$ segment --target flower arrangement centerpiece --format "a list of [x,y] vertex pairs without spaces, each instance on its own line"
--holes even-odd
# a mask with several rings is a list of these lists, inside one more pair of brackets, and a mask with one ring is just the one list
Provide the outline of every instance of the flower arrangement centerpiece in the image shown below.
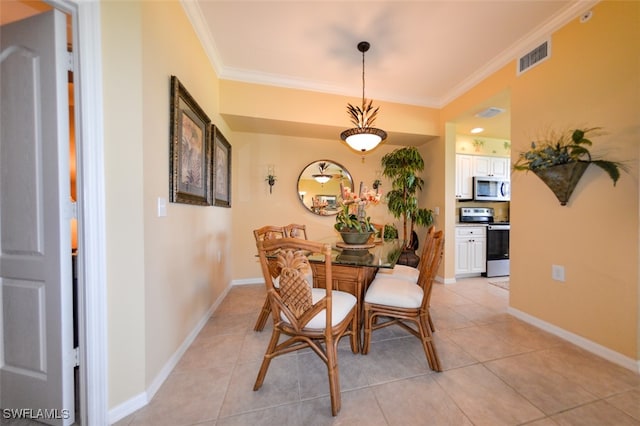
[[345,243],[356,244],[364,244],[376,230],[371,223],[371,219],[366,213],[366,207],[370,205],[376,205],[380,202],[382,195],[379,191],[368,189],[361,184],[359,193],[352,192],[350,188],[341,185],[341,195],[340,208],[336,217],[335,229],[340,232]]

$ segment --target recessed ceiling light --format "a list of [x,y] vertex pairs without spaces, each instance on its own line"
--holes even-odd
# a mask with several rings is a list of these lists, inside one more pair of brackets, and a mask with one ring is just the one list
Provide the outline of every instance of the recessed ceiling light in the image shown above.
[[469,131],[473,134],[475,134],[480,133],[484,131],[484,128],[478,127],[472,129]]

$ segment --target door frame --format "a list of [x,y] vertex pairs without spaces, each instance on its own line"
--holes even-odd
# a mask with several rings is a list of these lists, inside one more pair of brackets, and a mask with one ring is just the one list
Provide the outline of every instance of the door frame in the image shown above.
[[106,263],[106,237],[104,167],[104,147],[101,44],[100,2],[81,0],[43,0],[47,3],[71,16],[73,42],[75,123],[78,241],[78,315],[80,379],[79,414],[75,421],[82,425],[108,425],[108,374]]

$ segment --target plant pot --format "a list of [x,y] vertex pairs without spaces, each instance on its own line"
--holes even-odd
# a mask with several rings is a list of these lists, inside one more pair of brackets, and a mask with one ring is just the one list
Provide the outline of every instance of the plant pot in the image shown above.
[[579,161],[570,163],[552,166],[544,169],[532,170],[552,191],[563,206],[566,205],[571,195],[580,179],[589,165],[588,162]]
[[397,264],[410,266],[415,268],[418,264],[420,259],[418,255],[413,250],[409,249],[403,249],[396,263]]
[[345,231],[340,233],[343,240],[346,244],[357,245],[361,245],[366,243],[374,232],[359,232]]

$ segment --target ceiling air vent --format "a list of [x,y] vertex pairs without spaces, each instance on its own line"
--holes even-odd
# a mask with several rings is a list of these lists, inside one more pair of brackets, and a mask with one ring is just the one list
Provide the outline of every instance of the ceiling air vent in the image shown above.
[[551,41],[547,40],[541,44],[522,56],[518,60],[518,65],[517,76],[523,73],[534,66],[542,62],[547,59],[550,55],[550,42]]
[[486,109],[479,112],[475,114],[475,117],[482,118],[490,118],[495,116],[505,111],[504,109],[496,107],[490,107]]

